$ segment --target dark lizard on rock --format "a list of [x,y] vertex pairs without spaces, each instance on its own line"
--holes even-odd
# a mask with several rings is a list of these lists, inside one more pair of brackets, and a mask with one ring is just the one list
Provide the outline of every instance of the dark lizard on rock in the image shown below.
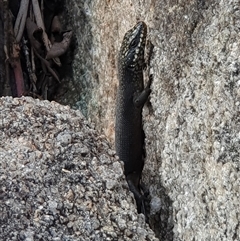
[[147,25],[143,22],[139,22],[125,34],[120,50],[118,58],[118,74],[119,84],[117,97],[116,110],[115,137],[115,142],[116,152],[120,159],[120,160],[124,162],[124,173],[130,189],[133,193],[136,201],[138,213],[145,213],[143,196],[141,192],[140,181],[144,163],[144,134],[142,124],[142,108],[150,93],[150,81],[144,90],[143,72],[144,66],[145,68],[144,54],[147,32]]

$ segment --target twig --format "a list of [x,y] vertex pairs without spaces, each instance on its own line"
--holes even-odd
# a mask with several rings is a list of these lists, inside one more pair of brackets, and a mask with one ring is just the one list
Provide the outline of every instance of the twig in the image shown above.
[[[38,0],[32,0],[33,10],[37,25],[37,26],[43,30],[43,42],[47,51],[48,52],[52,46],[50,41],[46,33],[45,28],[42,17],[40,9]],[[60,62],[59,58],[55,57],[57,58],[53,58],[53,61],[59,66],[61,66],[61,62]]]
[[20,7],[15,24],[14,29],[14,34],[16,38],[16,42],[19,43],[22,37],[25,26],[26,19],[28,10],[29,2],[29,0],[22,0],[21,3]]
[[22,70],[21,64],[19,56],[20,50],[20,48],[18,44],[13,44],[12,49],[13,47],[10,59],[10,63],[14,71],[16,87],[17,91],[17,97],[21,97],[25,91],[23,75]]
[[4,34],[3,32],[4,38],[3,37],[4,44],[5,62],[5,78],[6,78],[3,89],[5,90],[4,95],[12,95],[12,89],[10,83],[10,73],[9,58],[8,50],[9,48],[9,37],[8,30],[10,26],[11,20],[8,9],[8,1],[3,1],[2,3],[3,7],[2,12],[3,10],[3,26]]
[[38,54],[36,50],[34,50],[34,52],[37,56],[44,64],[47,68],[48,70],[57,81],[60,82],[60,81],[57,75],[54,70],[50,67],[50,63],[48,62],[49,61],[43,58]]
[[29,77],[33,87],[33,90],[36,94],[37,89],[36,86],[37,78],[35,74],[32,70],[32,68],[29,56],[29,50],[27,46],[27,39],[26,41],[24,37],[23,36],[22,44],[23,42],[22,46],[23,44],[23,50],[26,60],[27,72],[28,70]]
[[47,51],[49,51],[49,50],[51,46],[51,44],[46,33],[45,28],[42,17],[40,9],[38,0],[32,0],[32,4],[35,18],[36,20],[37,26],[43,30],[43,41]]

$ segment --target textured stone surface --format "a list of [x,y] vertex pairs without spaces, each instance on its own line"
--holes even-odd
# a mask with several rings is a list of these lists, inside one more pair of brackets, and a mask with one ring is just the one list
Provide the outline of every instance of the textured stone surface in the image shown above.
[[0,240],[55,240],[73,240],[158,240],[145,222],[143,215],[137,215],[133,197],[129,191],[123,175],[122,166],[115,156],[115,152],[110,149],[105,137],[98,135],[96,131],[91,128],[80,112],[71,110],[68,106],[62,106],[54,102],[34,100],[30,98],[14,99],[10,97],[0,98],[0,218]]
[[80,86],[84,89],[79,93],[78,104],[84,103],[81,108],[85,110],[86,116],[95,122],[97,128],[105,133],[113,143],[114,113],[117,81],[116,68],[116,58],[124,33],[135,24],[137,19],[145,20],[149,28],[149,38],[154,45],[154,56],[151,63],[151,71],[154,76],[150,101],[144,111],[144,115],[147,150],[147,157],[143,177],[145,183],[149,189],[151,198],[150,207],[150,222],[152,227],[163,240],[239,240],[240,235],[239,198],[240,177],[239,173],[240,145],[240,73],[239,64],[240,42],[239,38],[240,18],[240,0],[214,0],[204,1],[182,0],[174,1],[170,0],[156,1],[114,1],[90,0],[85,1],[75,0],[72,8],[69,4],[68,11],[72,18],[71,22],[77,33],[78,50],[76,54],[74,73],[75,86]]
[[113,143],[114,133],[114,125],[113,121],[115,114],[115,102],[117,83],[116,62],[118,50],[122,41],[124,35],[127,30],[135,25],[137,19],[141,19],[147,11],[142,3],[139,9],[139,3],[135,3],[125,0],[118,2],[114,1],[90,0],[73,0],[69,5],[68,3],[66,12],[69,17],[68,20],[69,25],[73,30],[76,36],[77,47],[73,65],[73,79],[69,81],[69,88],[72,90],[67,92],[61,98],[60,102],[64,104],[70,104],[75,108],[81,109],[84,115],[96,125],[98,129],[108,136],[111,143]]
[[[162,209],[166,211],[165,221],[172,215],[173,233],[173,240],[238,240],[240,236],[240,206],[239,202],[240,184],[240,105],[240,87],[239,58],[240,48],[239,33],[240,21],[239,1],[207,1],[197,5],[195,1],[181,1],[177,4],[171,3],[159,6],[161,10],[158,14],[159,20],[155,19],[154,24],[161,23],[157,29],[161,34],[153,34],[151,39],[155,47],[155,55],[152,65],[154,76],[151,99],[152,107],[149,114],[146,110],[145,124],[148,158],[146,162],[144,179],[149,185],[152,198],[163,196]],[[172,223],[168,221],[168,228]],[[157,227],[157,223],[153,226]]]
[[[239,240],[240,234],[239,194],[240,182],[239,167],[240,151],[240,65],[239,61],[240,45],[239,35],[240,23],[240,0],[213,0],[203,1],[183,0],[139,1],[79,0],[72,0],[66,9],[68,22],[75,34],[76,49],[73,71],[74,78],[68,82],[70,91],[64,94],[61,102],[80,108],[86,116],[94,122],[97,129],[104,132],[113,144],[115,103],[117,82],[116,65],[116,56],[125,32],[135,24],[138,19],[144,20],[149,28],[149,38],[155,46],[153,58],[151,62],[151,71],[154,77],[150,102],[144,110],[144,127],[146,135],[147,157],[142,179],[150,192],[150,225],[162,240],[217,240]],[[63,147],[76,139],[70,134],[58,131],[55,136]],[[48,210],[57,210],[52,197],[43,209],[44,220],[48,220]],[[120,230],[124,230],[128,223],[119,216],[117,222]],[[77,148],[80,155],[87,155],[89,147],[85,145]],[[36,151],[35,156],[51,160],[52,156]],[[107,178],[106,185],[109,189],[115,185],[113,178]],[[33,232],[30,227],[21,234],[33,237]],[[75,217],[70,216],[66,222],[70,228]],[[12,148],[19,140],[15,137],[8,145]],[[132,205],[130,200],[121,202],[121,206]],[[9,164],[9,170],[16,171],[16,165]],[[13,155],[11,159],[16,162],[17,153],[12,151]],[[10,136],[19,128],[11,124],[14,128]],[[96,218],[93,226],[98,227],[98,222]],[[98,158],[104,162],[106,155]],[[101,230],[111,230],[108,225]],[[46,141],[46,148],[52,146]],[[38,125],[43,125],[43,121]]]

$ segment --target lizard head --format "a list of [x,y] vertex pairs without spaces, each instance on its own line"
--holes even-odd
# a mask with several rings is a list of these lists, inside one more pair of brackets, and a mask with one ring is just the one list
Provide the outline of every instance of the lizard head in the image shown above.
[[118,59],[118,64],[120,69],[123,68],[128,70],[129,71],[142,71],[142,70],[144,66],[144,52],[146,40],[147,31],[147,27],[145,23],[142,21],[140,22],[139,22],[131,29],[125,34],[119,54]]

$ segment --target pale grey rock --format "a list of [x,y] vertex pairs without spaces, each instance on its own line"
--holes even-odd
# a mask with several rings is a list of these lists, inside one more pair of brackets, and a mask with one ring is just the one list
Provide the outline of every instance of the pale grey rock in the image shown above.
[[[10,241],[15,240],[71,240],[158,240],[151,229],[142,219],[142,215],[137,214],[133,196],[128,189],[123,173],[121,164],[113,151],[109,152],[110,147],[105,137],[98,135],[97,131],[93,130],[79,111],[72,110],[67,106],[63,106],[54,102],[35,100],[29,97],[23,97],[19,100],[9,97],[0,98],[0,214],[0,240]],[[123,200],[128,204],[123,207]]]
[[57,137],[57,140],[58,144],[64,146],[71,143],[72,137],[70,133],[59,133]]
[[161,209],[161,199],[159,197],[155,196],[151,199],[150,205],[151,215],[153,215],[160,211]]

